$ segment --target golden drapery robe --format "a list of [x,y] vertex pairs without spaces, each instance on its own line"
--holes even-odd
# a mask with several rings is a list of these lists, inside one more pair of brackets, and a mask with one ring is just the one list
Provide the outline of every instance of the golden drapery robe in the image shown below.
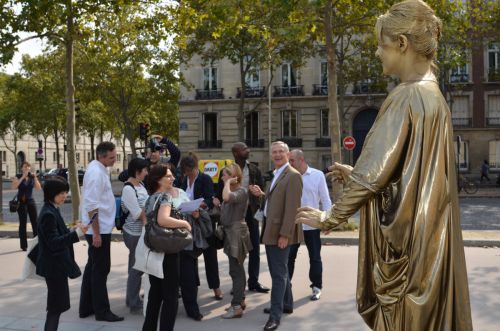
[[358,271],[356,300],[359,312],[367,324],[374,330],[426,330],[472,330],[469,295],[458,201],[453,135],[450,112],[435,80],[422,80],[417,82],[402,83],[393,90],[383,104],[371,130],[368,134],[361,154],[352,172],[342,196],[334,205],[321,225],[322,229],[329,229],[345,221],[360,208],[360,218]]

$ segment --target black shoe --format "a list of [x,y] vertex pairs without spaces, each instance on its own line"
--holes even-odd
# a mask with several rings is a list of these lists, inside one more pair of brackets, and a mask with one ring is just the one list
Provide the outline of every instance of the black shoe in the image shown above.
[[[288,308],[284,308],[283,311],[283,313],[287,314],[291,314],[293,313],[293,309]],[[270,314],[271,310],[270,308],[264,308],[263,312],[266,314]]]
[[200,313],[196,314],[198,315],[191,316],[193,315],[187,315],[191,318],[196,321],[200,321],[202,320],[204,316]]
[[263,329],[265,331],[270,331],[275,330],[279,327],[280,323],[280,321],[273,320],[269,319],[266,323]]
[[118,316],[110,311],[109,311],[104,314],[105,315],[100,316],[96,315],[95,318],[98,322],[99,321],[116,322],[125,320],[124,319],[124,317],[122,317]]
[[85,318],[90,316],[94,314],[94,312],[92,311],[88,312],[86,312],[84,313],[80,312],[79,315],[80,318]]
[[271,290],[270,289],[264,286],[259,283],[258,283],[254,286],[249,286],[249,291],[252,291],[260,293],[267,293]]

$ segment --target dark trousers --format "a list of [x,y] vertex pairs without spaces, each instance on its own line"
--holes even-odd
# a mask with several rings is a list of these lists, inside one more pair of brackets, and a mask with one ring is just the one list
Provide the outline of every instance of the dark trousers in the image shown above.
[[233,297],[231,303],[232,306],[236,306],[241,304],[241,303],[245,298],[244,294],[245,290],[246,277],[244,267],[244,263],[240,264],[237,258],[231,257],[233,256],[228,256],[229,264],[229,271],[232,281]]
[[293,298],[290,279],[288,269],[288,259],[290,250],[289,246],[283,250],[276,245],[265,245],[266,253],[270,272],[272,280],[271,299],[271,306],[270,319],[280,321],[282,314],[284,308],[289,309],[293,309]]
[[170,331],[174,330],[175,321],[178,309],[179,270],[179,254],[170,254],[164,256],[163,265],[164,278],[161,279],[151,275],[149,277],[151,286],[149,292],[146,314],[142,330],[145,331],[157,331],[158,317],[160,313],[160,331]]
[[111,258],[110,257],[110,246],[111,234],[101,234],[102,242],[101,247],[97,248],[92,245],[92,235],[85,235],[88,245],[88,261],[85,267],[82,281],[79,311],[80,315],[88,315],[94,312],[96,316],[103,316],[106,312],[110,311],[110,307],[107,289],[107,277],[110,271]]
[[19,218],[19,230],[20,248],[24,250],[27,249],[27,232],[26,228],[28,215],[29,215],[30,221],[32,228],[33,237],[37,236],[37,211],[35,202],[33,199],[29,199],[24,203],[20,203],[17,211]]
[[249,230],[250,238],[253,248],[249,253],[248,268],[248,287],[251,288],[256,287],[258,283],[260,268],[260,249],[259,226],[259,222],[253,218],[253,214],[250,208],[247,208],[247,213],[245,219]]
[[[303,230],[305,243],[309,254],[310,267],[309,270],[309,278],[311,282],[310,288],[315,287],[322,289],[322,272],[321,247],[320,230],[308,230],[304,231]],[[300,244],[294,244],[296,245],[291,245],[288,263],[288,268],[290,279],[292,279],[294,271],[296,257]]]
[[200,283],[199,280],[197,258],[192,252],[184,251],[179,252],[180,266],[180,275],[181,275],[179,283],[180,283],[182,298],[185,310],[188,316],[193,317],[197,317],[200,313],[199,304],[198,306],[197,299],[198,287]]
[[129,250],[128,265],[128,274],[126,292],[126,305],[132,309],[138,309],[142,308],[142,301],[140,297],[141,281],[143,272],[135,269],[133,267],[135,263],[135,252],[140,236],[135,236],[131,235],[124,231],[123,234],[124,242],[126,246]]
[[208,285],[210,289],[216,289],[220,287],[219,269],[218,264],[217,250],[213,247],[209,247],[203,250],[203,254],[205,265],[206,276]]

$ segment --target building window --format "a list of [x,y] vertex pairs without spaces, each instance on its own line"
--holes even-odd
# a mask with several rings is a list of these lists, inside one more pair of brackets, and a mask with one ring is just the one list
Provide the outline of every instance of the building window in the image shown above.
[[1,151],[2,161],[3,162],[7,162],[7,155],[6,151]]
[[492,170],[500,170],[500,140],[494,140],[489,142],[489,159],[488,159],[491,171]]
[[206,142],[208,142],[212,143],[217,141],[217,113],[204,113],[203,116],[203,137]]
[[76,163],[80,163],[80,154],[78,151],[75,156],[76,158]]
[[326,60],[321,62],[320,71],[320,82],[321,86],[327,86],[328,84],[328,68]]
[[[332,165],[332,162],[331,155],[327,154],[321,156],[321,169],[325,169]],[[329,180],[328,182],[330,182]]]
[[56,152],[53,152],[53,162],[56,162],[57,160],[56,156]]
[[499,81],[500,81],[500,43],[491,43],[488,48],[488,81],[492,82]]
[[87,162],[90,162],[91,157],[91,153],[89,152],[87,152]]
[[283,64],[282,67],[282,86],[285,87],[290,87],[297,86],[297,73],[295,68],[290,64]]
[[487,96],[488,100],[487,121],[487,125],[490,126],[499,126],[500,124],[500,95],[489,95]]
[[329,110],[327,109],[322,109],[320,112],[320,127],[321,137],[324,138],[328,138],[330,137],[329,128]]
[[[259,67],[253,66],[251,66],[245,77],[245,87],[251,89],[260,87],[260,71]],[[247,61],[251,60],[247,58],[246,61]]]
[[281,120],[282,128],[282,137],[297,137],[297,111],[283,111],[281,114],[282,116]]
[[117,159],[116,157],[117,162],[121,162],[121,154],[117,154]]
[[469,168],[469,161],[468,142],[466,141],[460,141],[460,149],[459,154],[457,150],[457,145],[456,143],[454,144],[455,148],[456,160],[458,161],[458,165],[459,171],[467,171]]
[[469,107],[469,96],[465,95],[460,96],[456,95],[451,98],[450,103],[450,109],[452,117],[452,122],[455,127],[469,127],[472,125]]
[[217,90],[217,85],[218,87],[217,80],[217,69],[218,68],[214,67],[203,68],[203,86],[204,90],[208,91],[212,91]]
[[469,80],[469,68],[468,64],[466,64],[462,66],[458,66],[452,69],[450,75],[450,83],[461,83],[468,82]]
[[258,147],[259,131],[259,113],[254,111],[255,112],[249,112],[245,114],[245,139],[247,144],[251,147]]

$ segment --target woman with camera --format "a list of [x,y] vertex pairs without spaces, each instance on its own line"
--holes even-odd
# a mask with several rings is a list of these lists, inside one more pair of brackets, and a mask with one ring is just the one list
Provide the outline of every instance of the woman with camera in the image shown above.
[[79,241],[79,237],[83,237],[88,228],[80,223],[77,223],[75,230],[68,230],[64,221],[60,213],[59,208],[65,201],[69,188],[68,183],[61,177],[57,176],[46,181],[43,188],[45,202],[41,210],[38,220],[38,230],[39,236],[38,249],[38,253],[36,265],[36,273],[45,278],[47,286],[47,313],[44,331],[53,331],[57,330],[61,313],[70,309],[70,302],[68,282],[68,277],[72,279],[79,277],[81,273],[80,269],[74,259],[73,244]]
[[19,228],[20,248],[25,251],[27,250],[27,234],[26,227],[28,214],[32,228],[33,236],[34,238],[37,234],[37,211],[35,202],[32,196],[33,190],[41,190],[41,185],[38,179],[31,171],[31,164],[28,162],[23,162],[21,170],[21,174],[17,174],[13,179],[11,188],[18,191],[17,198],[19,202],[18,210],[17,210],[19,217]]
[[[161,279],[153,275],[149,275],[149,280],[151,285],[148,298],[145,320],[143,326],[143,331],[157,331],[158,317],[160,314],[160,330],[168,331],[174,329],[178,306],[179,280],[179,254],[175,254],[165,254],[162,263],[164,277]],[[148,190],[151,195],[146,202],[145,209],[146,216],[149,222],[154,218],[155,207],[156,203],[160,204],[156,220],[160,226],[172,228],[185,228],[191,231],[191,225],[186,221],[174,218],[172,214],[173,198],[169,193],[173,186],[174,177],[170,169],[167,165],[156,165],[151,167],[147,178],[148,182]]]

